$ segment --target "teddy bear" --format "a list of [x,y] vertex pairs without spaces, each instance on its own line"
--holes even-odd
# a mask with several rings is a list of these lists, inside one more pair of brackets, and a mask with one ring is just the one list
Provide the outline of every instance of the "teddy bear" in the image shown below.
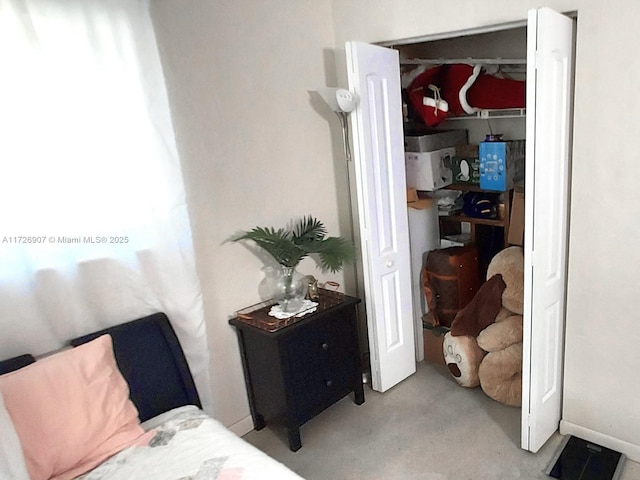
[[444,336],[443,351],[448,368],[458,383],[462,386],[471,388],[480,386],[487,395],[497,401],[512,406],[520,406],[522,397],[522,338],[523,333],[522,320],[524,297],[524,260],[522,247],[513,246],[500,251],[491,261],[488,267],[486,281],[480,288],[470,303],[457,314],[452,323],[451,330]]

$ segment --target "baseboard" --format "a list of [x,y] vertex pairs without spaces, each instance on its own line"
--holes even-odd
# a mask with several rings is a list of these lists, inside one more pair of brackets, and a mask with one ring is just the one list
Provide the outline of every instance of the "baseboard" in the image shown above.
[[237,435],[241,437],[245,435],[254,429],[253,421],[250,415],[241,420],[227,427],[231,431]]
[[625,454],[629,460],[640,462],[640,446],[635,444],[630,443],[608,435],[600,433],[561,419],[560,426],[560,433],[564,435],[569,434]]

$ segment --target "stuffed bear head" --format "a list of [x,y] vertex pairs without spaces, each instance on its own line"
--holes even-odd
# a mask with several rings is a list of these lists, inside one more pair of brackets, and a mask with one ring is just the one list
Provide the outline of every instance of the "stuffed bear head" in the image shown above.
[[454,336],[449,332],[444,336],[443,347],[443,351],[446,364],[458,384],[462,386],[471,388],[476,387],[480,384],[478,373],[479,366],[486,352],[481,349],[477,343],[476,338],[468,335],[458,336]]

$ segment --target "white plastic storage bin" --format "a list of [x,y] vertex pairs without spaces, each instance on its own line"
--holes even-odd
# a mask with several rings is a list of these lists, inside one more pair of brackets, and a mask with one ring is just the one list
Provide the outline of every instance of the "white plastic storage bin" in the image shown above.
[[468,136],[467,131],[463,129],[451,130],[444,130],[427,129],[420,131],[407,133],[404,138],[406,152],[431,152],[447,148],[466,144]]

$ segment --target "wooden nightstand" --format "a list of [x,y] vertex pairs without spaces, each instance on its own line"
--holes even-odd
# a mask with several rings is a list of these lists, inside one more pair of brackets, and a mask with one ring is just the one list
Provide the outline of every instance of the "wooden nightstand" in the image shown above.
[[335,292],[319,289],[320,295],[318,310],[299,319],[293,319],[282,324],[261,322],[269,306],[246,316],[233,318],[229,322],[237,331],[251,413],[256,430],[261,430],[269,420],[281,420],[287,428],[290,450],[295,451],[301,448],[300,426],[353,391],[356,405],[364,403],[364,394],[356,318],[356,307],[360,299]]

